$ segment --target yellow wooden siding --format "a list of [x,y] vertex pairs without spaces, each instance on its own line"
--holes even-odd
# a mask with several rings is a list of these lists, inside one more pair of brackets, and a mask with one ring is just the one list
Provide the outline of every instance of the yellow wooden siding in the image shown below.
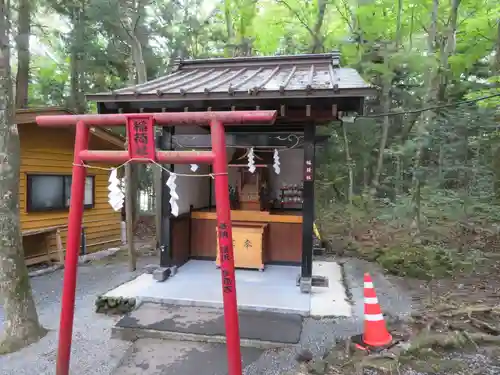
[[[52,129],[40,128],[33,124],[19,125],[19,130],[21,142],[21,171],[19,188],[21,229],[24,231],[28,230],[67,225],[69,211],[39,212],[26,212],[27,174],[31,173],[71,175],[73,158],[74,131],[66,129]],[[95,204],[93,208],[85,209],[84,216],[84,223],[86,235],[87,251],[92,252],[118,245],[120,241],[121,225],[121,216],[119,212],[113,211],[107,201],[109,172],[97,169],[88,169],[87,174],[94,176],[95,191],[94,196]],[[116,149],[118,148],[93,136],[90,145],[91,149]],[[50,251],[56,253],[57,249],[55,235],[49,237]],[[64,249],[66,244],[67,228],[64,227],[61,232]],[[106,165],[99,165],[105,167],[110,167]],[[27,251],[26,256],[30,255]]]

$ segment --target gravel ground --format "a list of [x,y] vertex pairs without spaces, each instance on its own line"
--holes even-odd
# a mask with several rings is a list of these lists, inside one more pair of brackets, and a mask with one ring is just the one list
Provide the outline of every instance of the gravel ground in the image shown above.
[[411,314],[412,304],[410,298],[406,297],[401,291],[385,278],[377,267],[367,262],[355,259],[337,260],[343,264],[345,279],[345,283],[352,296],[353,306],[353,317],[346,319],[315,319],[309,318],[305,320],[301,340],[297,348],[290,348],[279,350],[268,350],[255,362],[246,367],[244,375],[272,375],[285,374],[288,370],[292,374],[297,374],[298,365],[294,358],[300,350],[308,350],[315,356],[321,356],[326,350],[330,348],[339,340],[361,333],[363,328],[363,278],[364,272],[370,272],[377,292],[382,309],[386,312],[391,312],[391,316],[404,319]]
[[[359,260],[349,259],[344,261],[345,282],[355,302],[353,306],[353,317],[348,319],[305,319],[301,342],[296,348],[266,351],[255,361],[245,368],[244,375],[276,375],[296,370],[298,365],[294,358],[299,350],[306,349],[319,356],[327,349],[335,344],[336,340],[361,333],[362,329],[363,297],[363,273],[367,271],[371,273],[383,310],[403,319],[411,312],[411,300],[405,296],[371,264]],[[125,261],[106,264],[96,263],[80,267],[76,302],[74,336],[72,354],[71,373],[77,375],[110,374],[131,347],[130,343],[110,339],[110,329],[117,319],[95,314],[93,309],[96,296],[124,282],[141,272],[129,273]],[[63,270],[31,279],[39,313],[43,325],[51,330],[47,336],[39,342],[17,353],[0,357],[0,375],[11,375],[54,374],[57,342],[57,333]],[[157,263],[156,259],[151,257],[139,258],[140,268],[151,263]]]
[[[110,339],[110,329],[117,319],[94,313],[94,302],[97,295],[105,292],[119,285],[140,274],[143,267],[148,264],[158,264],[158,260],[154,257],[140,257],[138,261],[138,271],[131,273],[127,271],[127,263],[122,260],[83,265],[79,267],[78,283],[77,288],[71,364],[71,373],[76,375],[109,374],[130,347],[130,343],[117,340]],[[0,375],[47,375],[55,373],[55,363],[57,352],[57,333],[60,311],[60,300],[62,289],[63,270],[58,270],[53,273],[31,278],[31,282],[41,322],[44,326],[49,329],[49,333],[41,341],[13,354],[0,356]],[[3,324],[3,311],[0,306],[0,320]]]

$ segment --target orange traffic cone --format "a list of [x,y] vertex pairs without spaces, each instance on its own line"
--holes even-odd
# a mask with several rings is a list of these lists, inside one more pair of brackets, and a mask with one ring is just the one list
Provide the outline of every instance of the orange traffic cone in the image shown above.
[[362,342],[367,346],[373,348],[387,347],[392,341],[392,336],[387,330],[385,321],[376,294],[371,277],[368,273],[365,273],[364,278],[364,332],[362,338]]

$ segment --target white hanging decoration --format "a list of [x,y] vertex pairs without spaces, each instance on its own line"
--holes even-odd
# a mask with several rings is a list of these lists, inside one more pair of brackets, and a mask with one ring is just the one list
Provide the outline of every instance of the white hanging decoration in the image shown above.
[[273,166],[275,173],[279,175],[280,173],[280,161],[279,154],[277,149],[274,150],[273,158],[274,162]]
[[122,183],[117,175],[117,169],[112,169],[108,181],[109,181],[108,190],[109,191],[108,196],[108,201],[113,209],[116,211],[120,211],[122,208],[124,203],[125,195],[122,190]]
[[251,173],[254,173],[256,169],[255,164],[255,158],[254,149],[252,146],[249,151],[247,155],[248,159],[248,168]]
[[[200,167],[196,164],[192,164],[190,165],[190,169],[192,172],[196,172],[199,168]],[[193,151],[195,151],[194,149]]]
[[177,177],[175,173],[170,173],[170,175],[167,181],[166,185],[169,187],[170,191],[170,199],[169,201],[172,215],[176,217],[179,215],[179,207],[177,202],[179,199],[179,197],[176,191],[177,186],[175,182],[175,181]]

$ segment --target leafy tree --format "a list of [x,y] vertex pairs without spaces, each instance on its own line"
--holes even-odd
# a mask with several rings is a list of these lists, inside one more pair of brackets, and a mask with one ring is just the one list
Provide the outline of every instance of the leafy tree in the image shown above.
[[[329,143],[319,151],[318,196],[319,218],[347,229],[353,241],[357,230],[364,231],[367,222],[401,228],[416,244],[431,241],[428,233],[431,227],[453,218],[468,222],[494,216],[492,207],[497,208],[500,195],[500,152],[497,129],[500,85],[500,7],[497,0],[451,0],[445,3],[436,0],[398,1],[302,0],[217,0],[209,6],[201,0],[51,0],[35,5],[31,31],[50,51],[50,55],[33,55],[30,64],[28,103],[69,105],[79,111],[94,110],[84,101],[83,93],[105,91],[144,81],[168,73],[177,59],[229,56],[317,53],[339,49],[342,54],[342,65],[356,68],[367,81],[379,88],[377,95],[366,102],[366,117],[360,117],[352,124],[334,122],[324,131],[331,136]],[[40,16],[54,11],[67,27],[39,27]],[[139,174],[139,187],[145,189],[153,183],[151,171],[143,168]],[[338,223],[331,216],[349,218]]]
[[11,80],[9,35],[10,29],[10,3],[6,0],[0,0],[0,161],[0,276],[0,289],[5,315],[4,330],[3,335],[0,339],[0,353],[12,352],[37,341],[46,334],[46,330],[40,325],[30,286],[27,268],[25,264],[20,230],[19,211],[20,146],[18,131],[14,121],[12,79]]

